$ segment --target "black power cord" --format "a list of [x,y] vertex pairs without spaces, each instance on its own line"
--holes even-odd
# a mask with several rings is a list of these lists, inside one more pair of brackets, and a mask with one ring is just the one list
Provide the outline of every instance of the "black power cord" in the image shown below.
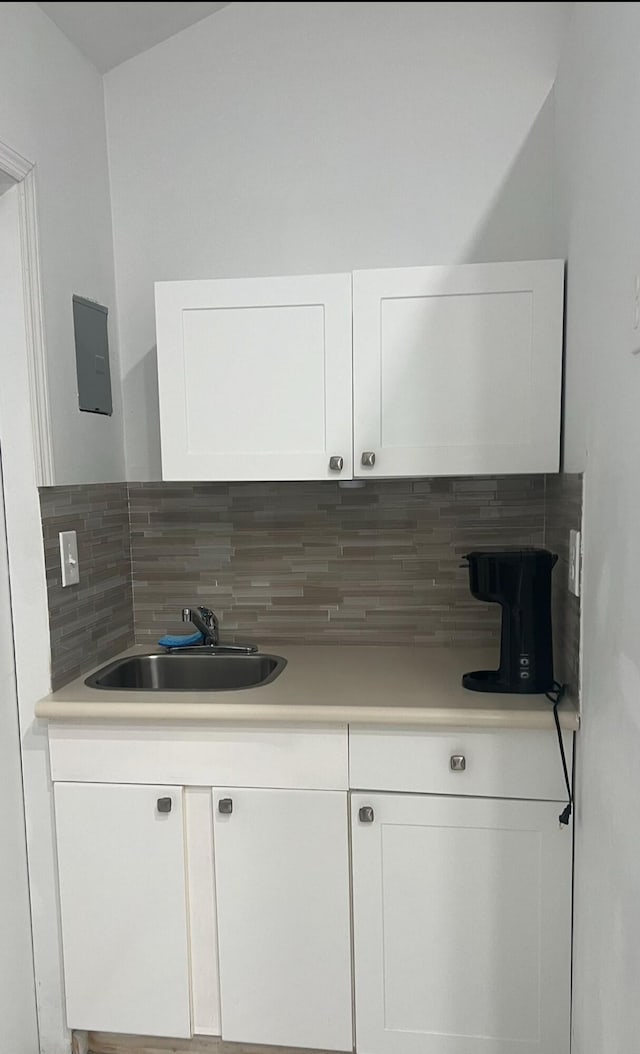
[[559,746],[564,776],[568,798],[568,803],[559,816],[559,821],[561,825],[568,825],[572,813],[573,803],[573,799],[560,723],[558,713],[558,706],[565,694],[566,690],[566,686],[555,681],[552,689],[545,693],[546,697],[553,705],[553,711]]

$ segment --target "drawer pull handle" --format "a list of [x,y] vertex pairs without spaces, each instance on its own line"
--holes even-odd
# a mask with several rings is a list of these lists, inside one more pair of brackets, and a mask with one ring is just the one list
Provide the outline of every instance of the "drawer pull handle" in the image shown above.
[[450,759],[450,767],[452,771],[456,772],[460,772],[465,771],[466,767],[466,759],[464,755],[452,755]]
[[329,462],[329,466],[330,470],[339,472],[343,470],[344,461],[342,456],[331,456]]
[[231,798],[221,798],[218,803],[218,809],[219,813],[224,815],[228,815],[232,814],[233,810],[233,802]]
[[374,809],[370,806],[365,806],[360,808],[358,813],[360,822],[365,823],[372,823],[374,820]]
[[375,452],[371,451],[362,451],[361,462],[362,466],[367,467],[374,467],[376,458]]
[[161,797],[157,799],[157,812],[163,814],[167,814],[171,812],[172,808],[172,799],[169,797]]

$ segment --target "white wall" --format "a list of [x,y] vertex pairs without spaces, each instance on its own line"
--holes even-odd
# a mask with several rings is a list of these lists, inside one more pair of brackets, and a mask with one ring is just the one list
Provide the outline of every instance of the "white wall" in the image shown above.
[[128,478],[157,478],[160,473],[154,347],[153,280],[343,270],[366,267],[549,256],[551,249],[551,184],[553,109],[547,99],[555,75],[561,36],[570,4],[543,3],[236,3],[112,71],[105,80],[124,391]]
[[83,413],[78,410],[71,300],[73,292],[98,300],[114,310],[113,256],[102,82],[100,75],[76,50],[35,3],[1,3],[0,8],[0,139],[37,166],[41,257],[49,383],[53,425],[54,476],[56,484],[124,479],[122,424],[115,313],[111,316],[112,376],[115,410],[112,418]]
[[640,271],[640,141],[637,132],[640,109],[640,3],[587,3],[576,5],[556,87],[557,121],[557,251],[568,255],[566,467],[572,471],[586,467],[585,504],[585,588],[583,602],[583,728],[579,740],[576,883],[574,1054],[637,1051],[640,1033],[638,982],[640,975],[640,840],[638,832],[638,804],[640,800],[640,521],[640,354],[640,328],[634,328],[634,282]]
[[[71,301],[73,291],[114,306],[113,252],[101,76],[78,54],[35,3],[4,3],[0,5],[0,140],[36,164],[45,327],[52,414],[55,483],[123,479],[124,463],[117,355],[112,367],[116,412],[112,419],[79,413],[77,403]],[[68,1054],[69,1040],[64,1018],[51,796],[45,726],[33,718],[33,704],[50,689],[47,603],[38,497],[34,472],[24,326],[16,191],[10,191],[2,197],[2,280],[0,284],[0,441],[2,445],[16,659],[30,885],[41,1054]],[[116,346],[116,327],[112,327],[112,344]],[[26,1027],[20,1042],[28,1042]]]

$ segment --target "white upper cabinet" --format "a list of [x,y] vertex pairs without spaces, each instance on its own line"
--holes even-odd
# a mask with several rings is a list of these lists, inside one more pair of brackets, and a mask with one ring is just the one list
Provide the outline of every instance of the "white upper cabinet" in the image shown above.
[[563,261],[545,261],[360,271],[353,275],[354,427],[354,457],[357,475],[392,476],[424,476],[555,472],[559,470],[563,295]]
[[279,480],[555,472],[559,467],[563,294],[563,261],[545,261],[360,271],[351,274],[159,283],[156,288],[157,330],[163,473],[164,479]]
[[172,282],[156,284],[157,345],[163,477],[170,480],[287,480],[352,477],[352,353],[351,274],[332,275]]

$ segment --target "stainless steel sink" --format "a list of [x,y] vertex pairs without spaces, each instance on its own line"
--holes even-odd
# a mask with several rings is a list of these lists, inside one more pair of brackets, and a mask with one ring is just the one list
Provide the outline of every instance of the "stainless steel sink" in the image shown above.
[[124,657],[103,667],[85,680],[85,684],[93,688],[111,690],[146,691],[175,691],[179,692],[200,691],[227,691],[256,687],[273,682],[286,666],[286,658],[258,653],[251,654],[195,653],[183,654],[179,653],[148,654]]

